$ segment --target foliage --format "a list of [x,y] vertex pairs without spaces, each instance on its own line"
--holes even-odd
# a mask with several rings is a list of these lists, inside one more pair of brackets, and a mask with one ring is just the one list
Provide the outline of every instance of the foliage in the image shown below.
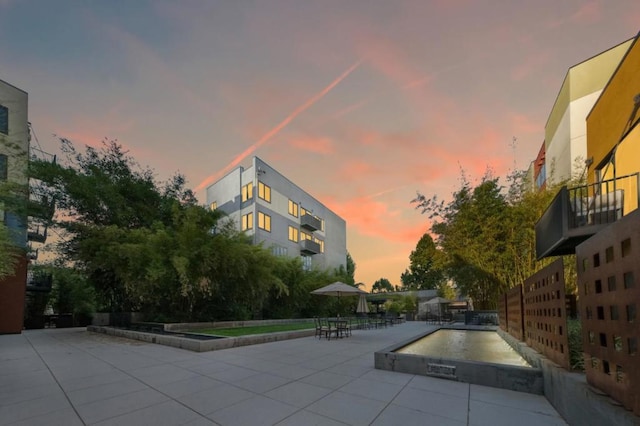
[[395,291],[393,286],[388,279],[384,278],[381,278],[375,282],[372,287],[372,293],[391,292]]
[[584,371],[584,356],[581,323],[579,319],[567,319],[568,335],[568,339],[570,362],[570,366],[572,370],[580,371]]
[[461,293],[472,297],[479,309],[493,309],[500,294],[523,281],[550,261],[537,262],[535,254],[535,223],[545,210],[555,193],[551,191],[527,191],[528,183],[523,172],[512,173],[508,178],[509,187],[506,192],[497,179],[487,172],[477,186],[472,186],[463,174],[460,188],[454,193],[451,201],[446,204],[436,197],[428,198],[420,194],[413,201],[423,213],[428,213],[433,222],[431,230],[437,237],[437,245],[443,256],[443,268],[449,278],[453,279]]
[[348,279],[344,281],[345,283],[353,285],[355,284],[355,276],[356,264],[350,254],[350,253],[347,252],[346,261],[346,273],[348,277]]
[[410,268],[401,275],[402,287],[403,290],[412,290],[433,289],[438,288],[444,279],[443,271],[438,267],[436,258],[439,256],[436,246],[431,236],[426,232],[418,242],[415,249],[410,253]]
[[454,300],[457,298],[457,294],[456,289],[452,287],[452,285],[448,282],[444,281],[442,282],[441,282],[437,289],[437,295],[440,297],[450,300]]
[[13,243],[9,229],[4,223],[0,223],[0,279],[10,275],[13,275],[18,258],[19,250]]
[[84,275],[73,269],[56,266],[46,268],[48,272],[52,273],[53,281],[51,296],[51,305],[56,313],[72,313],[75,315],[91,315],[95,310],[95,292],[92,286],[88,282]]

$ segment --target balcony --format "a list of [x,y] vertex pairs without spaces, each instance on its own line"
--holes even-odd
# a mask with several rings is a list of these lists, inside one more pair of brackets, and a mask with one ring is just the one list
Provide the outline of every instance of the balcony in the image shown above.
[[593,184],[572,188],[562,187],[547,209],[535,225],[536,245],[536,255],[538,260],[551,256],[574,254],[576,246],[623,216],[638,208],[640,197],[640,173],[633,174]]
[[301,250],[301,254],[308,255],[314,255],[320,253],[320,244],[314,241],[309,239],[305,239],[300,241]]
[[38,224],[34,226],[30,226],[27,233],[28,240],[33,242],[42,243],[46,242],[47,236],[47,226]]
[[50,292],[52,288],[52,274],[41,271],[36,272],[28,271],[27,275],[27,279],[26,290],[33,292]]
[[300,226],[304,228],[313,232],[314,231],[321,229],[321,221],[317,218],[309,214],[305,214],[301,216],[300,222]]

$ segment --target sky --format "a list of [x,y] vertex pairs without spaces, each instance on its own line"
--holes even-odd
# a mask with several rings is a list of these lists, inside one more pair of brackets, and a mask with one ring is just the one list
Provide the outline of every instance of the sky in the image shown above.
[[356,263],[355,279],[369,287],[382,277],[399,286],[401,273],[409,266],[409,255],[431,224],[411,203],[417,192],[447,201],[459,186],[462,171],[475,183],[489,168],[496,177],[528,167],[543,142],[546,122],[568,68],[635,36],[640,29],[640,3],[636,0],[218,0],[55,0],[0,0],[0,79],[29,92],[29,118],[42,150],[57,154],[60,146],[54,134],[71,140],[78,146],[99,146],[103,139],[118,140],[141,164],[154,169],[160,181],[180,172],[204,205],[206,186],[239,165],[249,166],[252,155],[262,159],[347,221],[347,249]]

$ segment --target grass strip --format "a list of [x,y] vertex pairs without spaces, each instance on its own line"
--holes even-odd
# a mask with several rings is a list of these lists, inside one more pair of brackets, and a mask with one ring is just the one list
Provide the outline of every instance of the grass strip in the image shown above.
[[231,337],[278,332],[312,329],[314,328],[314,322],[306,322],[304,323],[298,323],[278,324],[255,326],[224,328],[207,329],[189,330],[189,332],[203,334],[217,335]]

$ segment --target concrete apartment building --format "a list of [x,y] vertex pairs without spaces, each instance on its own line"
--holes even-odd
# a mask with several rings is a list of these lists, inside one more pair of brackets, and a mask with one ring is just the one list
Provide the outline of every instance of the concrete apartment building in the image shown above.
[[[28,176],[27,172],[29,147],[28,96],[26,92],[5,82],[0,79],[0,181],[8,181],[23,185],[28,185]],[[14,275],[0,281],[0,334],[7,333],[20,333],[22,329],[25,298],[27,271],[27,218],[6,210],[0,201],[0,222],[8,227],[14,244],[23,249],[23,253],[20,254]]]
[[207,188],[206,193],[207,204],[213,209],[218,209],[225,213],[238,229],[244,232],[253,239],[253,244],[261,244],[276,255],[294,257],[300,256],[305,270],[318,269],[333,269],[346,266],[346,221],[259,158],[254,156],[248,168],[238,167]]
[[630,39],[572,67],[568,70],[545,126],[545,142],[536,159],[535,184],[537,189],[543,188],[546,184],[557,183],[580,175],[584,170],[585,163],[581,162],[579,166],[580,170],[575,170],[576,161],[587,161],[587,139],[586,118],[604,88],[632,43]]

